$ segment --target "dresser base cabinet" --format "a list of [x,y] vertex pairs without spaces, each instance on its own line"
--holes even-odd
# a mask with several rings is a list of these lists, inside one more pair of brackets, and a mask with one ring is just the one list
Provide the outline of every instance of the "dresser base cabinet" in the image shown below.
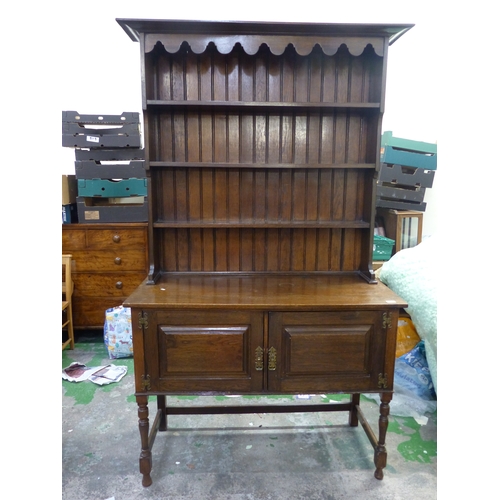
[[[383,284],[371,285],[358,276],[218,276],[164,276],[155,286],[144,282],[125,302],[132,310],[136,398],[139,409],[139,425],[142,447],[140,465],[144,487],[151,484],[151,450],[157,432],[167,430],[167,415],[185,414],[334,411],[349,412],[348,422],[352,427],[361,423],[375,451],[375,478],[382,479],[386,460],[385,440],[392,390],[399,308],[407,305]],[[327,405],[220,407],[168,407],[167,395],[266,395],[303,393],[351,393],[350,402]],[[378,436],[374,433],[360,409],[360,393],[379,393],[381,398]],[[149,422],[148,397],[157,396],[158,406],[152,427]]]

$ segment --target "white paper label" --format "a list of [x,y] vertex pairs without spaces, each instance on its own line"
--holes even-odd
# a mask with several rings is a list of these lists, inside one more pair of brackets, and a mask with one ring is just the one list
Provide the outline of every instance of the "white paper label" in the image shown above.
[[99,141],[99,137],[91,136],[86,136],[86,140],[89,142],[91,142],[98,143]]
[[100,215],[99,211],[88,211],[86,210],[84,214],[85,221],[86,220],[100,220]]

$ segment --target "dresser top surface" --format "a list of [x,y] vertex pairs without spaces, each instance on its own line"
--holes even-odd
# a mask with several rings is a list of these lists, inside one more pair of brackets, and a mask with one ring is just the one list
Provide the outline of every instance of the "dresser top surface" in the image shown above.
[[329,35],[374,36],[374,35],[391,37],[411,28],[415,24],[385,23],[333,23],[293,22],[268,22],[215,20],[209,21],[173,19],[151,19],[129,18],[116,18],[118,23],[135,41],[137,33],[186,33],[240,35],[291,35],[298,36],[303,35],[322,36]]
[[164,274],[155,285],[144,282],[126,299],[124,306],[131,307],[150,308],[165,307],[177,309],[201,308],[232,309],[290,310],[361,309],[400,308],[408,306],[403,300],[382,283],[370,284],[357,275],[258,275],[180,275]]
[[[340,23],[295,23],[273,22],[223,21],[166,20],[154,19],[115,19],[133,41],[140,41],[141,34],[145,35],[146,41],[143,48],[147,52],[151,51],[159,38],[165,44],[168,51],[178,52],[182,40],[188,42],[196,54],[205,50],[209,41],[213,41],[222,53],[229,53],[237,42],[241,44],[247,53],[255,54],[262,43],[266,43],[274,54],[281,54],[287,45],[291,43],[301,55],[308,55],[316,43],[320,44],[328,55],[333,55],[343,41],[350,40],[354,47],[350,47],[358,56],[362,51],[366,42],[371,43],[378,55],[383,55],[385,51],[384,40],[388,40],[389,46],[411,28],[414,24],[368,24]],[[333,39],[342,40],[331,47],[329,41]],[[169,44],[165,37],[171,39]]]

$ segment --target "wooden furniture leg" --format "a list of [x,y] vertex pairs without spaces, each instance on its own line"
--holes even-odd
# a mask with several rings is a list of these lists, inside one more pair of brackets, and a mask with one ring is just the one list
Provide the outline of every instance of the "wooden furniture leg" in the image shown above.
[[166,396],[164,395],[158,395],[157,398],[157,407],[159,412],[161,412],[160,414],[159,431],[166,431],[167,429],[167,424],[166,403]]
[[152,459],[151,450],[149,442],[149,419],[148,396],[136,396],[136,399],[138,406],[139,428],[141,441],[141,452],[139,461],[140,463],[140,473],[143,474],[142,485],[145,487],[152,485],[152,480],[150,475],[152,467]]
[[351,401],[351,408],[349,412],[349,424],[352,428],[358,426],[358,409],[360,402],[360,394],[358,393],[356,394],[351,394],[350,403]]
[[380,395],[381,401],[380,406],[379,429],[379,437],[377,446],[375,448],[374,457],[374,461],[376,468],[374,475],[376,479],[382,480],[384,476],[382,469],[386,467],[387,459],[387,453],[385,445],[385,442],[389,419],[388,418],[390,410],[390,406],[389,404],[392,399],[392,393],[381,393]]
[[72,297],[74,286],[71,267],[72,259],[72,254],[62,254],[62,263],[64,279],[62,283],[62,294],[63,298],[62,303],[62,312],[66,314],[65,319],[63,316],[62,328],[67,328],[68,338],[66,341],[62,342],[62,351],[69,345],[71,350],[73,350],[75,346],[74,328],[72,308],[72,304],[73,300]]

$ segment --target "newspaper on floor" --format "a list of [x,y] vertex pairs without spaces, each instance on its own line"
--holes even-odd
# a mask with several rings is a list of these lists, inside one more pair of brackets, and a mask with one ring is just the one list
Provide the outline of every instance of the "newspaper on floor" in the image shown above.
[[63,379],[73,382],[81,382],[87,380],[99,385],[105,385],[116,382],[119,382],[127,372],[127,366],[121,366],[109,365],[94,367],[88,367],[85,365],[77,362],[73,362],[67,367],[63,369],[62,374]]

